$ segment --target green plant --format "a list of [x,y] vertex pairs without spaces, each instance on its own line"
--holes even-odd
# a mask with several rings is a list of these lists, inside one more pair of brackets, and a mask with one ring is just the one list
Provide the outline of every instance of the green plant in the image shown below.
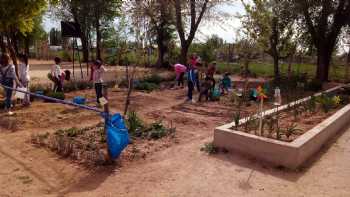
[[143,121],[138,116],[136,112],[134,111],[132,111],[127,114],[127,116],[126,123],[129,130],[129,132],[132,136],[136,137],[140,137],[142,135],[142,131],[143,131],[145,127]]
[[311,96],[311,97],[307,102],[306,100],[305,104],[307,111],[308,111],[312,113],[316,112],[316,107],[317,101],[316,103],[316,98],[315,96]]
[[149,138],[154,139],[156,140],[166,136],[167,134],[167,130],[162,123],[163,122],[154,122],[156,123],[152,123],[148,131],[149,135]]
[[218,152],[218,148],[214,146],[215,145],[211,142],[212,143],[205,143],[203,147],[201,147],[200,151],[206,152],[206,153],[210,154],[214,154]]
[[57,99],[62,100],[66,99],[65,98],[65,96],[63,92],[51,92],[53,91],[46,93],[46,96]]
[[275,128],[276,123],[277,119],[272,116],[266,116],[265,120],[264,120],[266,127],[267,125],[268,133],[268,137],[272,137],[272,134]]
[[138,90],[144,90],[142,91],[150,92],[156,89],[159,89],[159,86],[158,85],[154,83],[144,82],[139,82],[141,83],[136,84],[135,89]]
[[144,78],[143,82],[153,83],[158,85],[163,81],[165,80],[159,75],[157,74],[153,74]]
[[276,129],[276,139],[279,140],[281,139],[282,135],[284,132],[284,130],[282,128],[278,127]]
[[233,115],[234,122],[235,124],[235,128],[237,129],[239,125],[239,122],[241,118],[241,112],[240,111],[236,111]]
[[303,131],[300,129],[298,129],[296,124],[295,123],[291,123],[285,130],[284,133],[288,140],[292,134],[298,134],[299,131]]
[[320,103],[322,110],[326,113],[327,113],[334,107],[335,107],[334,99],[328,95],[324,94],[320,95],[322,96],[317,97],[317,101]]
[[316,91],[314,92],[322,90],[322,82],[320,80],[316,79],[313,79],[307,83],[305,88],[307,89],[305,90],[314,91]]

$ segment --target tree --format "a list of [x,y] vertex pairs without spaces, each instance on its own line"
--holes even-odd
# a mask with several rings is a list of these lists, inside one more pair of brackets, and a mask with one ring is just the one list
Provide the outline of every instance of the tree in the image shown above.
[[317,51],[317,65],[316,78],[323,82],[328,81],[330,64],[333,52],[337,43],[340,33],[343,27],[347,24],[350,19],[350,0],[324,0],[320,1],[310,0],[306,0],[302,1],[298,0],[293,0],[295,5],[295,9],[300,15],[304,25],[310,35],[311,40]]
[[[176,27],[180,40],[181,47],[180,62],[186,65],[187,59],[188,50],[193,40],[204,15],[207,10],[209,6],[209,0],[198,1],[194,0],[173,0],[175,9],[176,19]],[[188,19],[189,16],[189,30],[186,34],[186,25],[184,21]],[[187,34],[187,39],[186,37]]]
[[2,0],[0,8],[0,24],[1,40],[6,40],[6,47],[4,41],[0,42],[2,46],[1,45],[2,50],[8,49],[14,64],[15,64],[17,76],[18,75],[17,60],[16,55],[17,57],[18,50],[17,46],[17,41],[19,33],[21,33],[25,35],[33,30],[34,22],[35,17],[39,16],[43,11],[46,7],[48,2],[47,0],[35,0],[37,1],[29,0]]
[[247,34],[249,34],[251,38],[255,39],[257,43],[261,45],[265,52],[273,58],[274,68],[274,75],[276,79],[280,77],[279,63],[280,59],[287,58],[291,53],[293,48],[292,39],[294,32],[295,16],[290,8],[291,6],[291,2],[287,0],[282,1],[276,0],[252,0],[253,4],[248,4],[243,1],[244,6],[247,13],[243,18],[243,25]]
[[175,27],[174,22],[174,14],[173,7],[170,0],[148,0],[142,1],[136,0],[132,1],[132,5],[130,5],[134,23],[144,23],[150,27],[146,29],[146,36],[149,42],[156,43],[158,47],[158,59],[156,65],[159,67],[166,66],[170,59],[165,59],[165,57],[169,57],[169,47],[170,43],[174,38]]
[[91,6],[92,16],[94,22],[93,26],[94,26],[96,33],[96,58],[98,59],[102,59],[101,55],[101,51],[102,31],[107,28],[111,26],[111,21],[112,23],[115,18],[115,17],[119,15],[122,2],[122,0],[89,0],[92,1],[87,3]]
[[50,45],[54,46],[58,46],[62,44],[61,32],[56,29],[57,28],[53,28],[50,30],[49,37]]

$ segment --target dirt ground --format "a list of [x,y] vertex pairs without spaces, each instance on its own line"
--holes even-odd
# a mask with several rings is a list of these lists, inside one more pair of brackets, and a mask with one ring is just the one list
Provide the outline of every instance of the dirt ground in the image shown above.
[[[330,196],[343,197],[350,196],[350,148],[348,144],[350,140],[350,132],[346,129],[327,145],[310,162],[306,167],[298,171],[290,171],[273,167],[250,158],[233,153],[220,153],[216,155],[208,155],[200,150],[204,143],[212,141],[214,128],[230,121],[232,116],[232,107],[216,102],[190,104],[184,102],[185,89],[156,91],[149,94],[140,92],[134,92],[132,98],[132,107],[146,120],[164,119],[165,122],[172,122],[176,128],[176,142],[153,151],[144,158],[129,162],[122,160],[116,166],[102,167],[94,169],[84,167],[64,158],[60,158],[55,154],[44,149],[37,148],[30,143],[31,135],[44,132],[52,132],[60,128],[81,127],[97,124],[102,119],[97,114],[51,103],[34,102],[30,108],[17,109],[15,117],[8,117],[0,113],[0,197],[11,196],[130,196],[259,196]],[[124,104],[125,91],[110,91],[111,111],[116,112],[120,111]],[[93,99],[93,90],[69,93],[68,98],[78,95],[87,95]]]

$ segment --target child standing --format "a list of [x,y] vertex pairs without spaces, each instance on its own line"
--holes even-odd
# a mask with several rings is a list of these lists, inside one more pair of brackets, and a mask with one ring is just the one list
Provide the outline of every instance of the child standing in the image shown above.
[[104,80],[103,79],[103,75],[106,71],[106,70],[102,64],[103,63],[99,60],[97,60],[93,63],[92,70],[92,75],[90,79],[91,80],[93,81],[96,93],[96,100],[98,105],[100,105],[100,98],[103,97],[102,93]]
[[221,93],[224,94],[225,94],[225,90],[228,94],[230,88],[232,87],[232,82],[230,78],[230,74],[226,72],[223,76],[223,79],[222,77],[220,85]]
[[[13,88],[16,82],[17,86],[22,87],[22,86],[17,77],[16,74],[14,65],[10,64],[10,56],[7,54],[3,54],[1,57],[0,77],[0,81],[2,85],[12,88]],[[11,104],[13,90],[11,89],[5,88],[5,109],[8,113],[10,116],[14,114],[11,110],[12,102]]]
[[176,75],[177,86],[181,86],[182,89],[184,85],[184,76],[187,69],[186,66],[185,66],[181,64],[175,64],[174,67]]
[[51,68],[51,73],[52,79],[54,83],[53,90],[55,92],[63,92],[63,90],[61,78],[61,66],[60,68],[61,59],[59,57],[55,57],[54,59],[55,65],[54,64]]
[[[19,54],[19,58],[20,64],[18,65],[19,71],[19,80],[23,86],[28,92],[29,90],[29,84],[30,80],[29,69],[28,58],[25,54],[21,54],[20,56]],[[25,106],[29,106],[30,104],[30,96],[29,94],[25,94],[23,101],[23,105]]]
[[187,101],[193,102],[193,91],[195,86],[197,82],[197,70],[191,65],[189,65],[188,74],[188,90]]
[[208,77],[206,77],[204,83],[203,81],[202,86],[198,101],[199,102],[201,102],[203,96],[205,96],[206,101],[208,101],[210,97],[213,87],[212,86],[212,80]]

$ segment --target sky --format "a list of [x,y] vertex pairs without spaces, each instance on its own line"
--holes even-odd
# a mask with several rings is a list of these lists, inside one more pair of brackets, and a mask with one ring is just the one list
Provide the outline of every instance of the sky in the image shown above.
[[[224,21],[218,21],[210,19],[210,20],[202,22],[196,35],[196,41],[204,41],[213,34],[217,35],[223,39],[224,41],[232,43],[236,38],[236,32],[239,28],[241,24],[239,20],[233,16],[237,14],[244,14],[244,9],[240,1],[235,1],[235,3],[221,5],[216,8],[217,11],[226,13],[231,16],[225,18]],[[51,28],[56,28],[60,29],[60,22],[55,20],[47,15],[44,18],[44,28],[48,33]]]

